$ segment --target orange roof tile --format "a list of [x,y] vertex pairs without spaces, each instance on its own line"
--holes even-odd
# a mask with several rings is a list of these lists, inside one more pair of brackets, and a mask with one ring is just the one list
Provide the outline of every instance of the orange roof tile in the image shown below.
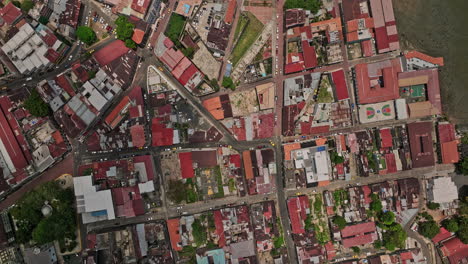
[[178,218],[174,219],[171,219],[167,220],[168,234],[169,232],[171,244],[173,249],[177,251],[183,250],[181,249],[183,248],[179,245],[181,241],[181,240],[179,232],[179,219]]
[[284,145],[285,160],[291,160],[291,151],[298,149],[300,149],[300,143],[292,143],[294,144],[290,144]]
[[443,57],[433,57],[422,53],[417,51],[410,51],[405,54],[406,59],[417,58],[440,66],[444,66],[444,61]]
[[443,163],[446,164],[453,163],[457,163],[459,160],[458,144],[458,140],[452,140],[454,141],[446,142],[441,144],[442,160]]
[[144,37],[145,33],[143,30],[139,29],[135,29],[132,36],[132,40],[137,44],[140,44],[142,41]]
[[252,162],[251,158],[250,151],[243,151],[242,155],[243,159],[245,174],[246,179],[253,179],[253,173]]

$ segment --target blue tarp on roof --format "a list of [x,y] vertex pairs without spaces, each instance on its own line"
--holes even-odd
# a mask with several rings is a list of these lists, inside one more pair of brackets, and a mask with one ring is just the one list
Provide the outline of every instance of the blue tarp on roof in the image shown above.
[[188,4],[184,4],[184,13],[187,14],[189,13],[190,9],[191,6]]

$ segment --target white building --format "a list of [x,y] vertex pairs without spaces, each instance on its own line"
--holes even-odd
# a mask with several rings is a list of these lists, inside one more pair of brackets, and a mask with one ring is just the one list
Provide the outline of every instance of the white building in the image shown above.
[[427,200],[435,203],[439,203],[441,209],[446,209],[450,208],[450,204],[458,199],[458,190],[451,177],[440,177],[436,178],[428,179],[427,190]]
[[51,65],[51,61],[44,56],[48,50],[47,46],[41,38],[28,23],[25,23],[13,37],[5,43],[1,49],[9,58],[21,74],[33,72]]
[[82,215],[82,219],[84,224],[105,220],[111,220],[115,219],[115,215],[113,202],[112,197],[111,190],[106,190],[98,191],[96,187],[92,185],[92,175],[88,176],[75,177],[73,178],[75,195],[77,203],[77,211]]

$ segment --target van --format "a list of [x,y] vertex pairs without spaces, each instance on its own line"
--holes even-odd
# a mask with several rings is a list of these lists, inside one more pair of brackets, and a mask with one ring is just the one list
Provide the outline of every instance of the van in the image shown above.
[[29,77],[25,80],[27,81],[31,81],[32,79],[32,77]]

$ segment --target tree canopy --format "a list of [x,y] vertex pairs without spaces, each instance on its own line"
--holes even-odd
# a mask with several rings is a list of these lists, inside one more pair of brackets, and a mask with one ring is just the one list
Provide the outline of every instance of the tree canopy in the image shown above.
[[284,7],[285,10],[290,9],[297,8],[301,8],[306,10],[310,10],[312,14],[316,14],[322,6],[322,1],[320,0],[286,0]]
[[89,45],[91,45],[97,41],[96,33],[95,33],[91,27],[85,26],[79,26],[76,31],[76,34],[79,40],[80,40],[86,44]]
[[379,219],[382,223],[388,226],[389,225],[393,224],[395,220],[395,216],[393,212],[391,211],[387,211],[385,212],[380,214]]
[[224,77],[222,82],[222,86],[226,88],[228,88],[232,90],[235,90],[236,87],[233,81],[230,77]]
[[131,39],[126,39],[125,42],[125,46],[131,49],[135,49],[137,46],[135,42]]
[[428,209],[432,210],[436,210],[439,209],[440,205],[439,203],[431,202],[427,203],[427,205]]
[[434,238],[439,232],[439,227],[435,221],[434,220],[430,220],[428,221],[423,221],[419,222],[418,232],[422,235],[430,239]]
[[404,243],[407,237],[406,233],[403,229],[400,224],[394,223],[392,225],[388,227],[388,228],[382,235],[382,239],[383,245],[386,249],[392,251],[396,249],[394,248],[404,248]]
[[464,175],[468,175],[468,157],[464,157],[463,159],[459,161],[456,165],[456,169],[457,173],[463,174]]
[[26,13],[34,7],[34,2],[31,0],[24,0],[21,2],[21,6],[20,8]]
[[[116,32],[117,38],[123,41],[125,41],[126,46],[127,44],[127,40],[129,39],[131,40],[135,26],[135,25],[130,22],[126,16],[120,16],[116,19],[115,23],[117,27],[116,28]],[[135,46],[136,48],[136,43]]]
[[201,219],[196,218],[192,225],[192,232],[194,239],[194,241],[198,247],[206,243],[207,239],[207,233],[206,229],[202,224],[200,220]]
[[459,229],[459,227],[457,219],[453,218],[449,219],[447,219],[443,221],[442,222],[442,226],[448,230],[450,232],[457,232]]
[[49,115],[50,111],[48,104],[45,103],[40,96],[36,89],[32,89],[30,96],[24,101],[23,107],[29,111],[33,116],[40,117],[44,117],[48,115]]
[[180,190],[185,190],[185,186],[183,182],[180,180],[169,180],[168,186],[167,197],[172,201],[178,204],[185,200],[186,196],[186,193]]
[[372,202],[370,204],[370,209],[375,212],[381,212],[383,207],[381,202],[377,194],[373,193],[370,195]]
[[341,216],[335,216],[333,219],[333,223],[341,230],[345,228],[346,226],[346,220]]
[[[74,239],[76,226],[75,219],[75,212],[73,207],[74,201],[73,191],[70,189],[61,189],[57,182],[53,181],[44,184],[32,191],[25,194],[19,201],[16,206],[11,209],[10,213],[17,222],[18,228],[16,232],[18,242],[25,243],[32,240],[41,245],[55,240],[64,241],[65,238]],[[41,210],[46,202],[52,207],[52,212],[50,216],[43,216]]]

